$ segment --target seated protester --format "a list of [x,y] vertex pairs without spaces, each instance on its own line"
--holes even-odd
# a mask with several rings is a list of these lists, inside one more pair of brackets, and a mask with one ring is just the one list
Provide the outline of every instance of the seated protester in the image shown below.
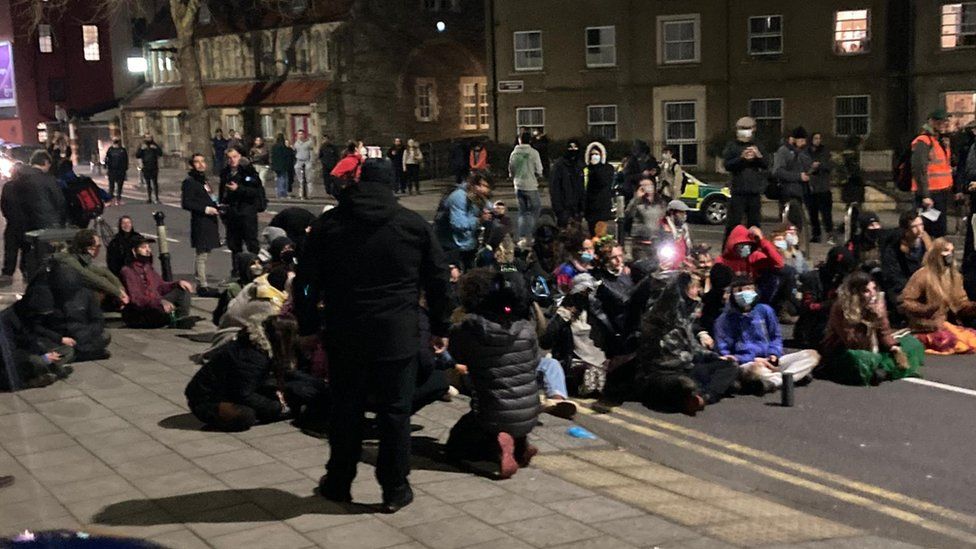
[[742,225],[737,225],[730,233],[726,241],[722,254],[715,260],[715,264],[722,264],[727,266],[737,275],[743,275],[760,284],[760,296],[761,302],[768,302],[776,290],[762,287],[762,281],[771,277],[776,278],[778,271],[782,269],[785,264],[781,255],[773,243],[763,237],[762,231],[756,226],[749,229]]
[[276,238],[272,243],[269,250],[270,256],[267,270],[274,270],[280,267],[293,271],[296,265],[296,252],[294,242],[286,236]]
[[265,273],[265,266],[259,256],[243,250],[232,259],[236,264],[235,272],[239,275],[237,279],[228,283],[225,289],[221,292],[211,318],[213,325],[219,325],[221,319],[226,312],[230,303],[241,291],[246,286]]
[[923,258],[932,245],[932,238],[925,232],[923,221],[916,210],[912,209],[902,213],[899,218],[899,230],[885,237],[882,247],[882,266],[880,286],[883,290],[890,322],[894,326],[903,327],[906,322],[902,310],[902,297],[905,286],[912,275],[922,267]]
[[[200,368],[187,385],[185,393],[190,410],[196,418],[213,428],[224,431],[244,431],[259,422],[264,423],[279,421],[293,416],[292,411],[307,409],[328,395],[322,394],[323,384],[315,385],[309,378],[294,371],[295,350],[297,339],[297,323],[291,318],[273,316],[252,319],[236,338],[222,347]],[[320,412],[325,408],[320,406],[316,409]]]
[[86,287],[84,278],[78,270],[63,262],[53,261],[50,267],[48,280],[50,291],[50,313],[41,315],[33,320],[38,323],[31,328],[35,333],[43,332],[50,338],[46,346],[61,344],[73,347],[75,354],[74,362],[109,359],[111,355],[107,348],[112,338],[106,331],[104,317],[95,292]]
[[460,298],[465,312],[462,320],[451,328],[449,350],[458,363],[466,365],[473,387],[471,410],[452,427],[447,444],[447,452],[452,458],[475,461],[498,460],[500,478],[509,478],[516,473],[520,465],[526,467],[537,450],[527,442],[527,436],[537,423],[540,407],[536,377],[540,356],[533,321],[529,319],[528,294],[520,278],[477,268],[462,277]]
[[279,211],[270,221],[268,227],[284,229],[285,233],[284,236],[288,236],[294,243],[296,250],[303,249],[305,239],[308,233],[308,229],[317,218],[315,214],[303,208],[297,207],[288,207]]
[[106,261],[109,271],[117,277],[121,278],[122,267],[132,260],[132,256],[131,251],[134,246],[136,241],[144,237],[134,229],[132,218],[126,215],[120,217],[118,221],[118,231],[108,245],[106,250],[107,254]]
[[66,378],[74,371],[68,363],[75,357],[73,348],[60,342],[45,344],[40,338],[34,337],[26,332],[14,307],[10,307],[0,313],[0,349],[3,359],[0,363],[0,391],[11,391],[48,386],[58,380]]
[[279,314],[287,300],[293,274],[285,269],[280,268],[265,275],[260,276],[243,288],[233,300],[228,304],[226,312],[221,317],[209,349],[200,356],[202,360],[207,361],[215,350],[235,337],[239,331],[251,323],[256,318],[265,318]]
[[513,231],[513,221],[510,216],[507,215],[507,207],[505,203],[499,200],[495,202],[491,205],[492,215],[492,228],[498,227],[502,227],[510,233]]
[[260,249],[257,255],[261,260],[262,262],[267,263],[271,261],[271,245],[274,240],[278,238],[288,236],[284,229],[276,227],[268,226],[261,231],[260,238]]
[[547,326],[539,341],[541,347],[551,352],[552,358],[560,363],[571,388],[574,396],[591,396],[597,394],[602,388],[601,380],[605,380],[606,356],[591,336],[591,325],[589,319],[589,302],[599,283],[589,274],[583,273],[574,277],[571,291],[562,301]]
[[569,294],[572,289],[575,277],[581,274],[590,272],[593,268],[595,261],[595,247],[592,239],[585,238],[570,249],[566,250],[569,255],[566,261],[557,268],[554,273],[558,290],[563,295]]
[[799,239],[796,227],[793,225],[787,225],[783,230],[777,231],[772,234],[772,241],[783,257],[785,266],[792,268],[796,273],[797,277],[811,270],[802,251],[798,248]]
[[633,198],[625,208],[625,226],[630,226],[629,233],[633,242],[633,256],[636,261],[651,253],[652,241],[659,229],[661,220],[665,214],[665,206],[663,202],[656,194],[656,184],[650,176],[642,177]]
[[[622,246],[611,237],[603,237],[597,245],[597,259],[598,267],[592,271],[593,276],[600,284],[594,293],[595,299],[591,300],[590,308],[591,316],[589,320],[594,329],[593,335],[594,339],[608,357],[606,373],[609,377],[619,367],[627,365],[632,368],[637,349],[640,326],[640,317],[644,308],[631,300],[637,287],[630,276],[629,269],[626,265]],[[629,374],[622,374],[629,379]],[[621,373],[617,373],[618,379]]]
[[[714,323],[724,311],[729,297],[729,287],[735,277],[731,269],[724,265],[714,265],[708,274],[709,283],[705,286],[709,287],[702,297],[702,313],[699,322],[700,329],[710,334],[714,334]],[[700,273],[696,273],[700,279],[704,277]]]
[[711,247],[707,244],[700,244],[693,245],[689,255],[694,271],[698,274],[699,278],[706,281],[704,288],[706,292],[710,290],[711,286],[711,281],[709,275],[714,265],[714,260],[710,253]]
[[820,264],[817,268],[801,276],[799,280],[800,300],[798,306],[798,318],[793,333],[793,345],[803,348],[818,348],[822,340],[827,324],[831,307],[836,297],[838,288],[844,279],[858,268],[853,256],[846,246],[836,246],[828,252],[826,261]]
[[740,376],[744,383],[757,382],[756,390],[765,393],[778,389],[783,384],[783,374],[791,374],[798,381],[808,376],[821,359],[816,350],[805,350],[784,355],[782,333],[775,314],[770,306],[758,302],[754,283],[746,277],[737,277],[730,285],[730,299],[725,311],[717,320],[714,327],[715,350],[726,359],[735,361],[739,364]]
[[68,246],[67,251],[54,254],[53,259],[78,273],[85,287],[96,293],[102,306],[111,309],[120,309],[119,303],[124,306],[130,301],[121,281],[106,268],[93,264],[102,246],[100,239],[94,231],[89,229],[82,229],[77,232]]
[[832,306],[823,344],[823,360],[814,372],[816,376],[846,384],[859,385],[876,385],[883,381],[918,376],[918,370],[924,363],[924,346],[914,337],[908,334],[896,341],[887,318],[885,300],[880,296],[875,283],[867,273],[855,272],[845,279]]
[[784,229],[773,233],[772,240],[784,259],[784,266],[780,271],[780,282],[776,293],[770,303],[777,303],[781,308],[778,316],[781,323],[786,324],[795,324],[798,319],[797,315],[800,309],[800,305],[797,293],[798,278],[809,269],[803,254],[796,245],[799,241],[796,227],[788,223]]
[[153,267],[153,257],[151,243],[145,239],[135,241],[135,247],[131,250],[134,260],[122,270],[122,280],[131,301],[122,309],[123,322],[130,328],[155,328],[168,327],[184,329],[192,328],[196,321],[190,317],[191,298],[193,290],[192,284],[184,280],[165,282]]
[[700,306],[699,295],[702,284],[693,273],[676,272],[671,281],[644,316],[641,326],[639,361],[633,385],[636,398],[649,408],[670,412],[679,412],[694,416],[707,405],[717,402],[729,393],[738,376],[738,368],[735,362],[723,358],[704,344],[712,341],[694,322]]
[[969,300],[962,284],[962,274],[955,268],[953,256],[955,246],[944,237],[935,240],[923,259],[923,267],[914,273],[906,285],[902,295],[904,312],[913,333],[925,347],[926,351],[933,354],[964,354],[976,352],[976,330],[956,325],[959,320],[976,316],[976,302]]
[[859,231],[852,238],[848,245],[856,261],[861,265],[861,269],[870,274],[878,272],[881,267],[881,247],[883,231],[879,216],[875,213],[870,211],[863,211],[858,218]]
[[688,206],[680,200],[673,200],[668,203],[666,215],[660,221],[656,245],[660,267],[664,270],[679,270],[687,267],[686,261],[693,246],[689,227],[687,223]]
[[445,371],[454,367],[453,359],[447,349],[431,347],[430,317],[422,296],[421,301],[419,320],[420,343],[418,353],[417,384],[413,394],[412,413],[416,413],[429,404],[457,394],[456,389],[453,394]]

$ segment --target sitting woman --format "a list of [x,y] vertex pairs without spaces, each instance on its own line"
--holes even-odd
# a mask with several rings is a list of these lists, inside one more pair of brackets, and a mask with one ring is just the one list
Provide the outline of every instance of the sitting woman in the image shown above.
[[319,402],[328,398],[324,383],[294,370],[297,335],[297,323],[290,317],[267,317],[257,319],[242,330],[234,340],[220,348],[194,375],[184,391],[190,410],[199,420],[212,427],[224,431],[244,431],[259,422],[265,423],[282,420],[292,416],[292,412],[313,409],[319,413],[326,408]]
[[944,237],[935,240],[925,255],[922,267],[911,276],[902,293],[903,307],[912,331],[925,347],[927,352],[934,354],[964,354],[976,351],[976,331],[953,323],[963,318],[976,316],[976,302],[970,301],[964,289],[961,273],[955,268],[953,259],[954,245]]
[[280,313],[289,296],[290,284],[294,274],[280,268],[272,272],[258,277],[244,287],[228,304],[224,313],[220,318],[209,349],[199,356],[205,362],[220,347],[235,338],[240,330],[252,323],[254,318],[266,318]]
[[868,274],[858,271],[847,277],[837,292],[837,298],[832,305],[823,345],[823,359],[815,371],[815,375],[841,383],[857,385],[875,385],[885,380],[916,376],[924,360],[924,348],[916,338],[908,335],[896,340],[893,336],[889,322],[884,298],[878,292],[875,283]]
[[783,257],[785,265],[794,269],[797,275],[802,275],[811,269],[803,253],[799,247],[799,239],[797,230],[794,225],[789,224],[781,230],[772,233],[772,241]]
[[116,277],[121,278],[121,274],[122,268],[132,260],[131,250],[134,248],[136,242],[144,238],[142,235],[134,230],[134,225],[131,217],[124,215],[118,219],[118,231],[109,243],[106,250],[107,254],[106,261],[109,271],[113,273]]
[[565,251],[568,256],[565,262],[560,265],[554,272],[557,287],[561,294],[568,295],[572,289],[574,276],[588,272],[593,269],[595,257],[595,244],[593,240],[585,237],[581,230],[571,228],[564,231],[565,241]]

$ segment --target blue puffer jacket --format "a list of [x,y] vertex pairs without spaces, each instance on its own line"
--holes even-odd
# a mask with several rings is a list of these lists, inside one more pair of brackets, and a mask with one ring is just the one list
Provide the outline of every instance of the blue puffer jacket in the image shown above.
[[734,355],[740,364],[750,362],[757,357],[783,356],[783,347],[781,329],[773,309],[766,304],[758,304],[748,313],[741,312],[734,304],[730,303],[716,321],[714,331],[717,352],[721,355]]

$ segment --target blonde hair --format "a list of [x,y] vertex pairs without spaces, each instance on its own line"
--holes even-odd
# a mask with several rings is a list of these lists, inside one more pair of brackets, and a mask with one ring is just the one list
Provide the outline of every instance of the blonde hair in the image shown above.
[[932,245],[927,251],[923,259],[923,274],[926,291],[934,293],[937,298],[947,302],[951,297],[953,288],[956,282],[956,277],[960,276],[957,270],[951,265],[947,266],[943,261],[942,256],[948,246],[952,245],[948,239],[941,237],[933,241]]

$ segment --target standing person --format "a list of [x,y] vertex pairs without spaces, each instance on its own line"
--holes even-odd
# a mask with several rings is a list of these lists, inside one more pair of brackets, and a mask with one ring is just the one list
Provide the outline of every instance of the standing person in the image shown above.
[[52,161],[52,172],[57,177],[61,176],[59,170],[66,160],[70,161],[72,157],[72,149],[67,139],[62,132],[55,130],[52,134],[48,142],[47,149]]
[[468,156],[468,167],[470,171],[478,171],[486,173],[490,170],[488,151],[483,142],[479,142],[475,142]]
[[[391,178],[375,159],[364,164],[360,183],[350,183],[340,194],[339,206],[322,215],[313,226],[306,245],[320,253],[305,255],[299,264],[298,279],[310,284],[305,291],[296,293],[302,335],[316,334],[321,328],[319,313],[326,328],[324,338],[335,401],[329,439],[331,451],[326,474],[320,482],[320,493],[330,501],[351,502],[350,488],[360,459],[363,430],[363,413],[368,395],[373,395],[380,440],[376,474],[383,491],[383,512],[395,512],[414,500],[407,477],[410,469],[410,416],[417,375],[417,347],[419,339],[419,302],[422,289],[427,300],[434,351],[444,348],[450,313],[450,273],[430,225],[417,214],[399,205],[389,188]],[[321,314],[317,304],[324,304]]]
[[644,140],[636,139],[633,142],[631,153],[622,165],[623,183],[621,189],[627,203],[632,199],[641,180],[647,177],[655,177],[658,173],[659,165],[656,159],[651,153],[650,147]]
[[424,158],[423,154],[417,141],[413,139],[408,139],[407,146],[403,159],[403,169],[405,173],[407,187],[411,194],[415,191],[418,196],[420,193],[420,168]]
[[4,259],[0,281],[0,286],[9,286],[18,264],[18,255],[20,255],[20,267],[23,278],[27,282],[29,269],[27,265],[29,246],[25,234],[30,228],[30,218],[28,205],[33,194],[32,186],[23,168],[19,169],[12,179],[7,181],[0,192],[0,211],[5,219],[4,238]]
[[585,191],[583,181],[583,171],[584,165],[582,160],[579,141],[575,139],[570,139],[567,144],[567,148],[562,157],[557,160],[552,167],[549,190],[552,208],[556,216],[558,227],[563,228],[572,220],[582,220],[585,202]]
[[258,172],[263,186],[267,182],[270,160],[270,149],[261,136],[256,137],[248,155],[252,164]]
[[584,214],[591,236],[595,234],[598,222],[608,222],[613,219],[612,208],[612,190],[614,175],[614,170],[607,162],[606,148],[599,142],[591,142],[586,149],[587,166],[583,169],[583,184],[585,189]]
[[827,244],[832,246],[834,242],[833,234],[834,230],[832,211],[833,204],[830,180],[833,167],[830,150],[823,143],[823,134],[815,131],[812,135],[808,153],[811,162],[810,168],[809,192],[805,197],[806,204],[811,223],[811,242],[821,243],[821,236],[825,234]]
[[543,129],[536,129],[532,131],[531,147],[539,153],[540,159],[542,166],[543,177],[548,180],[550,171],[549,139]]
[[940,107],[929,114],[927,123],[923,126],[921,132],[912,142],[911,168],[912,174],[912,190],[915,194],[915,206],[925,211],[933,209],[940,211],[939,216],[926,230],[933,239],[945,236],[947,229],[947,214],[953,182],[950,145],[945,135],[948,125],[948,112]]
[[270,154],[271,164],[271,169],[275,173],[276,189],[276,197],[280,199],[288,197],[288,179],[292,164],[289,163],[290,157],[290,153],[283,134],[279,133],[276,138]]
[[122,146],[120,137],[113,138],[112,146],[106,152],[104,161],[108,174],[109,187],[109,192],[112,196],[114,205],[118,205],[123,204],[122,199],[123,184],[125,180],[129,162],[129,158],[126,148]]
[[805,129],[801,126],[794,129],[788,139],[776,152],[774,158],[774,175],[779,186],[779,198],[781,213],[789,205],[789,222],[803,230],[803,198],[809,193],[810,172],[812,162],[806,149],[808,135]]
[[756,123],[754,119],[747,116],[739,119],[736,123],[736,139],[726,145],[723,155],[725,168],[731,175],[731,194],[725,234],[726,239],[735,226],[739,225],[745,216],[747,227],[761,227],[761,210],[762,194],[768,185],[768,161],[754,138]]
[[387,150],[387,156],[391,162],[392,166],[394,179],[393,186],[394,193],[406,193],[406,184],[405,175],[403,167],[404,149],[402,139],[398,137],[394,139],[394,144]]
[[227,145],[227,149],[235,148],[239,149],[243,149],[243,145],[242,138],[238,134],[235,129],[231,128],[228,132]]
[[152,134],[146,133],[144,137],[144,141],[136,155],[142,162],[142,175],[146,185],[148,199],[147,203],[152,205],[155,194],[155,202],[159,203],[158,173],[159,167],[159,159],[163,156],[163,151],[154,140]]
[[300,198],[304,200],[311,197],[310,180],[312,169],[312,161],[314,157],[314,140],[306,136],[305,130],[299,129],[296,133],[296,139],[293,146],[295,153],[295,166],[296,178],[300,184]]
[[455,184],[459,185],[466,179],[468,172],[468,148],[466,142],[461,139],[452,144],[449,153],[449,166],[451,171],[455,177]]
[[[220,204],[225,207],[222,216],[226,229],[227,246],[235,256],[246,246],[249,252],[256,254],[261,250],[258,240],[258,213],[264,211],[267,205],[267,198],[255,170],[237,149],[229,149],[227,153],[227,164],[221,173],[219,192]],[[233,265],[231,276],[236,278],[236,261]]]
[[226,152],[228,148],[228,140],[224,137],[221,129],[217,128],[212,139],[213,157],[213,165],[215,173],[219,175],[222,171],[224,167],[226,159]]
[[207,167],[204,155],[198,153],[191,156],[189,163],[190,170],[181,187],[181,207],[191,213],[191,245],[195,252],[195,270],[199,296],[211,297],[216,295],[216,290],[209,287],[207,282],[206,267],[209,252],[220,245],[218,218],[218,197],[207,181],[206,173]]
[[519,143],[511,153],[509,161],[509,175],[513,181],[519,208],[519,212],[517,233],[520,247],[527,243],[533,234],[535,226],[541,210],[541,200],[538,188],[538,179],[543,173],[543,166],[538,152],[531,145],[531,135],[526,132],[519,135]]
[[466,184],[461,185],[445,198],[441,211],[435,217],[434,228],[443,249],[447,254],[451,263],[468,269],[473,266],[478,247],[478,232],[482,222],[492,219],[487,211],[487,201],[491,191],[490,183],[484,174],[476,172],[470,175]]
[[[28,198],[24,203],[24,210],[28,231],[64,227],[67,217],[67,206],[65,196],[55,177],[50,173],[52,169],[51,158],[47,151],[38,150],[33,153],[30,160],[30,166],[22,167],[18,170],[18,178],[23,177],[25,181],[25,186],[28,191],[24,196]],[[39,254],[28,253],[25,262],[26,266],[27,280],[41,267],[37,263]],[[42,243],[38,245],[47,250],[51,250],[49,245]]]
[[675,157],[676,151],[674,147],[670,145],[663,147],[661,161],[659,164],[662,183],[661,193],[665,199],[671,199],[679,197],[683,194],[684,186],[684,175],[683,170],[677,158]]
[[641,180],[633,198],[625,209],[625,215],[630,225],[630,234],[633,243],[632,253],[635,260],[649,256],[652,251],[652,245],[666,211],[666,206],[656,193],[656,187],[652,178],[649,176]]
[[334,145],[331,134],[324,134],[318,153],[319,160],[322,166],[323,180],[326,192],[331,196],[335,196],[337,194],[332,181],[331,173],[335,166],[340,160],[338,148]]

